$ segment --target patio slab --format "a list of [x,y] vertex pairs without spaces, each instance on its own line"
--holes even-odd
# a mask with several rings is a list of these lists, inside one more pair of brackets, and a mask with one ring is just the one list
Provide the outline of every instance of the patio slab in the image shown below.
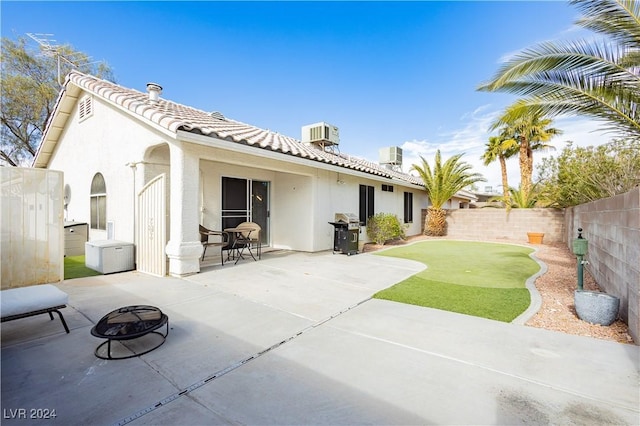
[[[590,424],[638,424],[638,387],[640,347],[570,335],[370,298],[372,294],[424,268],[420,263],[366,254],[347,256],[328,253],[273,253],[260,260],[209,268],[187,279],[157,278],[134,272],[71,280],[58,285],[70,295],[69,307],[63,310],[72,332],[65,334],[59,321],[44,315],[2,324],[2,404],[5,424],[42,424],[42,420],[14,418],[17,409],[55,409],[58,416],[47,424],[81,425],[134,424],[414,424],[437,423],[509,424],[518,423]],[[95,358],[93,352],[100,340],[90,335],[90,328],[108,311],[129,304],[148,304],[160,307],[169,317],[169,334],[163,346],[143,356],[127,360],[107,361]]]
[[367,300],[376,292],[386,288],[424,269],[424,263],[389,257],[366,255],[349,256],[324,252],[320,253],[297,253],[280,251],[266,255],[269,261],[251,262],[242,262],[232,268],[217,267],[186,278],[190,281],[209,285],[217,290],[242,297],[292,314],[317,321],[326,319],[346,308]]
[[[548,381],[526,380],[519,376],[475,364],[469,359],[453,359],[436,352],[426,352],[407,345],[399,345],[370,336],[365,336],[334,328],[327,324],[218,379],[207,386],[193,391],[192,397],[224,417],[246,424],[550,424],[634,424],[638,418],[637,408],[616,406],[610,402],[584,397],[562,379]],[[634,387],[622,386],[619,391],[633,391]],[[357,316],[360,308],[352,312]]]
[[[97,341],[85,328],[73,328],[69,334],[63,332],[8,346],[2,345],[2,390],[3,424],[99,424],[106,424],[108,420],[123,417],[135,410],[142,404],[152,404],[165,395],[176,392],[177,388],[151,368],[143,359],[136,358],[118,361],[107,361],[96,358],[93,353]],[[51,419],[31,418],[31,410],[54,410],[56,417]],[[11,415],[21,409],[26,410],[26,418]],[[25,327],[24,332],[38,332]],[[44,321],[49,321],[46,315],[40,317]]]

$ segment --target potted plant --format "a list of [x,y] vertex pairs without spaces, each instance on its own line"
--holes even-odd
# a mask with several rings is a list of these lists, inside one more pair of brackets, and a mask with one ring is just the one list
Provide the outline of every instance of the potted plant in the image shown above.
[[544,233],[533,232],[529,232],[527,233],[528,241],[531,244],[542,244],[543,242]]

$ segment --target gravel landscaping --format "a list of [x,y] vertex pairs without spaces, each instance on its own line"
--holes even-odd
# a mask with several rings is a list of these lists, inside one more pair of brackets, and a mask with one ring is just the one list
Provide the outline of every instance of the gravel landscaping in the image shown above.
[[[542,306],[538,313],[526,323],[526,325],[578,335],[616,341],[622,343],[633,343],[626,324],[619,319],[609,326],[603,326],[588,323],[579,319],[576,314],[574,306],[574,291],[577,286],[576,258],[564,244],[544,244],[539,246],[535,256],[547,265],[548,271],[537,279],[535,284],[542,297]],[[585,268],[583,285],[585,290],[601,291],[599,287],[589,272]]]
[[[549,244],[545,243],[541,245],[529,245],[536,250],[535,256],[541,261],[547,265],[547,272],[536,279],[535,285],[542,297],[542,306],[536,315],[527,321],[526,325],[571,334],[591,337],[624,343],[633,344],[633,340],[629,334],[627,325],[619,319],[609,326],[602,326],[588,323],[579,319],[576,314],[574,306],[574,291],[577,287],[576,258],[564,244],[560,243]],[[405,244],[420,240],[432,239],[435,237],[415,236],[403,241],[399,240],[380,247],[373,244],[365,244],[364,252],[371,252],[394,245]],[[599,286],[585,268],[584,277],[584,289],[600,291]],[[528,244],[512,241],[501,240],[494,242]]]

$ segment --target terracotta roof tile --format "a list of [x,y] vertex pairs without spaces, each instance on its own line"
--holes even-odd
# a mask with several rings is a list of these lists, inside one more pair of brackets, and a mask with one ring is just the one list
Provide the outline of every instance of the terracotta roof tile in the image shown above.
[[422,185],[421,180],[408,174],[388,169],[375,163],[341,154],[336,154],[316,149],[293,138],[226,118],[219,112],[209,113],[170,101],[161,98],[157,101],[150,101],[148,94],[132,89],[125,88],[116,84],[74,71],[67,78],[66,86],[70,82],[84,90],[107,100],[127,110],[132,114],[149,121],[171,132],[182,130],[257,147],[350,169],[387,178],[394,178],[413,184]]

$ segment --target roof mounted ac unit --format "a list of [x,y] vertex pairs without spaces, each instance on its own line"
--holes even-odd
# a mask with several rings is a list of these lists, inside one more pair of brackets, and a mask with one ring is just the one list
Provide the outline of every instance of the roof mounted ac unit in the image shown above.
[[337,146],[339,143],[339,134],[338,127],[332,125],[325,122],[314,123],[316,124],[307,125],[302,127],[302,142],[305,143],[315,145],[324,149],[326,147]]
[[402,149],[399,147],[387,147],[379,149],[379,163],[384,164],[396,166],[402,166]]

